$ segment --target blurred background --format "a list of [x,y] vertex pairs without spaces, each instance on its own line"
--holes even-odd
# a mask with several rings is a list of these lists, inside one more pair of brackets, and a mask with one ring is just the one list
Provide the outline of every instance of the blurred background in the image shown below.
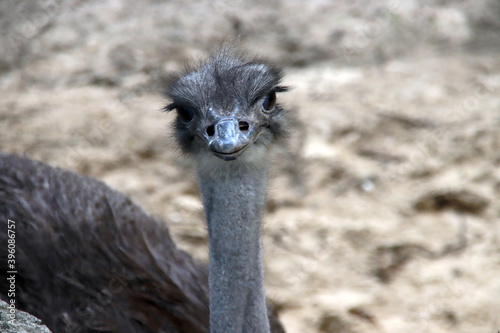
[[249,54],[265,57],[286,68],[285,84],[294,88],[279,98],[298,118],[287,151],[276,157],[264,231],[266,282],[268,296],[276,305],[288,333],[388,332],[451,332],[492,333],[500,330],[500,145],[500,4],[499,0],[281,1],[127,1],[123,0],[91,1],[1,1],[0,7],[0,151],[27,155],[53,165],[96,177],[130,196],[148,211],[166,221],[179,245],[200,260],[207,260],[207,234],[192,165],[177,152],[169,136],[173,115],[160,112],[165,103],[161,95],[168,74],[210,54],[223,40],[232,41]]

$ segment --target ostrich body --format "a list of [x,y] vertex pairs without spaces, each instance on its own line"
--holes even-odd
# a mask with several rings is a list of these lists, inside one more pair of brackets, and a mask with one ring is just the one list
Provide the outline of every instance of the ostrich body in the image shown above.
[[[245,59],[226,48],[197,67],[188,70],[174,79],[167,89],[167,97],[172,101],[165,110],[176,110],[175,131],[177,143],[192,160],[196,167],[209,233],[209,271],[175,246],[165,225],[160,221],[148,215],[126,197],[95,180],[57,169],[24,158],[0,154],[0,224],[6,224],[8,219],[17,221],[18,307],[43,319],[49,327],[58,332],[209,332],[216,333],[249,332],[284,332],[272,311],[268,314],[265,300],[260,236],[261,220],[264,210],[268,167],[274,150],[286,136],[286,113],[276,102],[276,93],[287,90],[279,85],[282,75],[280,70],[264,62]],[[7,249],[7,237],[2,230],[0,234],[0,246]],[[0,251],[1,266],[7,264],[7,251]],[[5,282],[6,267],[1,267],[0,277]],[[6,296],[6,290],[2,283],[1,295]]]

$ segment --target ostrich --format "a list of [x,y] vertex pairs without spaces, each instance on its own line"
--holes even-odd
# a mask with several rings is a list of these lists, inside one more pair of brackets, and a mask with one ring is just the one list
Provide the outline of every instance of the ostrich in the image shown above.
[[210,332],[214,333],[249,332],[285,332],[272,309],[266,305],[263,279],[262,248],[260,239],[261,219],[264,212],[268,169],[276,148],[282,145],[287,135],[287,121],[289,114],[276,103],[276,94],[287,90],[281,85],[282,71],[266,62],[247,58],[226,47],[205,61],[175,77],[168,86],[166,95],[171,102],[164,110],[175,110],[177,114],[174,124],[175,138],[181,150],[192,159],[196,169],[209,234],[209,264],[207,268],[176,247],[164,223],[146,213],[128,198],[97,180],[52,167],[19,156],[0,154],[0,273],[2,298],[7,299],[7,220],[15,221],[16,243],[16,306],[37,316],[55,332]]

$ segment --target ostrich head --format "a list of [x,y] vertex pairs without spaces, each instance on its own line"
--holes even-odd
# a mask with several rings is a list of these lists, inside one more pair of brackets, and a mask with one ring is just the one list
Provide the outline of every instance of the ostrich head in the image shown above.
[[253,163],[258,163],[268,156],[268,150],[286,136],[286,118],[282,109],[276,100],[276,93],[288,90],[281,84],[282,70],[263,61],[246,59],[229,48],[225,48],[213,56],[196,68],[191,68],[173,80],[167,91],[167,96],[172,102],[165,109],[177,111],[177,118],[174,125],[177,141],[183,152],[192,156],[201,164],[219,165],[221,161],[235,161]]

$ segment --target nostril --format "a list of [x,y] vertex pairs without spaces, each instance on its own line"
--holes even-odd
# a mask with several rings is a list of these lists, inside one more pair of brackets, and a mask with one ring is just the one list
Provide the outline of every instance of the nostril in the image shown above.
[[211,125],[207,127],[206,130],[206,134],[211,137],[212,136],[215,134],[215,129],[214,125]]
[[245,132],[249,130],[249,124],[245,121],[239,121],[239,127],[240,131]]

